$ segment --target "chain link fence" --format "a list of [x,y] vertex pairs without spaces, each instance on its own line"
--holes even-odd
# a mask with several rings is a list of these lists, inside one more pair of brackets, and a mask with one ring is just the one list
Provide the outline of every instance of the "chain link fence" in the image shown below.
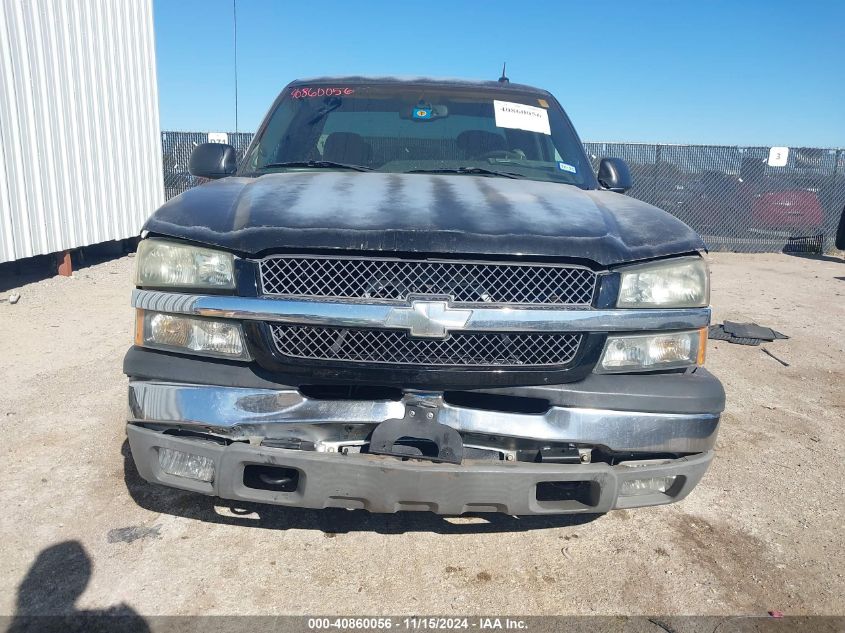
[[[670,212],[700,233],[711,250],[741,252],[822,252],[832,249],[837,226],[845,205],[845,149],[791,148],[785,151],[767,147],[754,147],[586,142],[585,149],[595,170],[602,157],[621,157],[630,165],[634,186],[627,194]],[[233,144],[241,158],[252,138],[252,133],[211,134],[195,132],[162,132],[162,143],[165,193],[168,199],[200,183],[188,171],[188,161],[194,147],[209,140]]]
[[189,172],[188,167],[190,156],[194,148],[201,143],[212,142],[220,142],[230,144],[237,150],[239,163],[254,135],[253,133],[216,133],[194,132],[172,132],[166,131],[161,133],[163,172],[165,198],[169,199],[205,181],[192,176]]
[[845,149],[791,148],[777,156],[778,151],[767,147],[691,146],[615,143],[585,143],[585,148],[595,169],[603,156],[617,156],[626,160],[631,168],[634,186],[629,195],[668,211],[688,224],[701,234],[711,250],[747,252],[818,251],[832,248],[835,231],[845,203]]

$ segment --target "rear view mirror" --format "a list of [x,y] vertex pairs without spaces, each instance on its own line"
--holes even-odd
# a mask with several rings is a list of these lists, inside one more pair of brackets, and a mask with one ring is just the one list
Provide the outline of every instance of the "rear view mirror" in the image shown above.
[[632,187],[632,179],[628,165],[622,158],[602,158],[600,163],[597,177],[600,185],[605,189],[619,193],[624,193]]
[[237,157],[236,150],[231,145],[216,143],[203,143],[196,146],[191,155],[188,168],[190,173],[194,176],[212,179],[217,179],[233,175],[237,169]]

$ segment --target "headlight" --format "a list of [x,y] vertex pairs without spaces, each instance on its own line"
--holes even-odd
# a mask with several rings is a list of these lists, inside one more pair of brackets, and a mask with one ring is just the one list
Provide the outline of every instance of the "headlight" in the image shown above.
[[709,275],[705,261],[699,257],[689,257],[634,266],[621,270],[621,280],[617,308],[655,308],[659,307],[672,308],[701,307],[709,304]]
[[242,360],[250,360],[242,329],[239,323],[220,319],[200,318],[142,310],[138,310],[136,316],[136,327],[135,344],[140,346]]
[[136,258],[136,285],[141,286],[198,289],[234,289],[234,256],[229,253],[162,240],[148,239],[139,242]]
[[644,335],[609,336],[600,361],[594,371],[600,373],[658,370],[687,367],[704,364],[707,328],[701,330]]

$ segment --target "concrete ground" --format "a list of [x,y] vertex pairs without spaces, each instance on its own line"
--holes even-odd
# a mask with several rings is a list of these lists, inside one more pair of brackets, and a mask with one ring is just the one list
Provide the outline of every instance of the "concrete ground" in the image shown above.
[[790,365],[784,366],[758,348],[710,341],[708,366],[725,384],[728,398],[714,464],[696,491],[676,505],[576,518],[442,518],[430,514],[372,515],[362,512],[288,510],[269,507],[235,507],[211,498],[148,485],[139,479],[128,454],[124,428],[126,389],[120,361],[131,340],[130,256],[80,270],[71,278],[50,278],[14,289],[15,280],[5,279],[0,298],[19,291],[19,303],[0,302],[0,421],[3,429],[0,537],[0,615],[106,609],[144,614],[563,614],[763,614],[772,609],[791,614],[845,614],[845,532],[842,528],[845,435],[845,260],[833,257],[810,259],[779,255],[712,254],[714,320],[756,321],[792,336],[764,346]]

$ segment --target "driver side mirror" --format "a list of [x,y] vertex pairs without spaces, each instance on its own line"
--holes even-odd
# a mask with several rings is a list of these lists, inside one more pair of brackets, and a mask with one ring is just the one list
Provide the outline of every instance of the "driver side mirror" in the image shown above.
[[622,158],[604,158],[600,161],[597,178],[599,183],[604,189],[619,193],[624,193],[632,187],[632,179],[628,165]]
[[202,143],[195,147],[190,157],[188,169],[193,176],[211,179],[217,179],[233,175],[237,169],[237,154],[233,146],[227,144],[213,143]]

